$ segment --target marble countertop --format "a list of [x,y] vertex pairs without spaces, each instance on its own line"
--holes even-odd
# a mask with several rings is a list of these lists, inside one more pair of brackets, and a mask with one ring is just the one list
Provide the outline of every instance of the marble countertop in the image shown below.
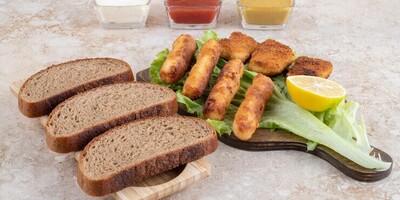
[[[375,0],[340,0],[334,1],[312,0],[297,0],[295,11],[287,28],[280,31],[257,31],[245,30],[240,27],[238,14],[233,0],[224,0],[216,31],[220,37],[228,37],[232,31],[241,31],[252,36],[259,41],[269,38],[274,38],[290,46],[300,55],[306,55],[330,60],[334,66],[334,71],[330,78],[342,84],[348,91],[348,98],[360,102],[361,106],[360,110],[365,120],[370,143],[390,154],[395,161],[391,175],[385,179],[374,183],[359,182],[349,178],[325,161],[312,155],[294,151],[248,152],[232,148],[221,143],[217,151],[206,158],[212,165],[212,174],[209,178],[167,198],[172,199],[335,199],[400,199],[400,169],[397,164],[400,159],[400,75],[400,19],[399,15],[400,1],[392,0],[383,1]],[[146,27],[142,29],[108,30],[100,28],[91,0],[56,1],[46,0],[41,1],[37,0],[27,1],[0,0],[0,199],[93,199],[80,190],[76,182],[76,162],[71,154],[56,154],[48,149],[45,142],[44,130],[37,120],[25,118],[18,110],[16,98],[10,94],[9,85],[14,81],[25,78],[49,65],[79,58],[92,57],[114,57],[127,61],[135,72],[147,68],[158,51],[170,46],[173,40],[182,33],[188,33],[197,38],[203,34],[200,30],[173,30],[169,28],[165,12],[160,0],[153,0]]]

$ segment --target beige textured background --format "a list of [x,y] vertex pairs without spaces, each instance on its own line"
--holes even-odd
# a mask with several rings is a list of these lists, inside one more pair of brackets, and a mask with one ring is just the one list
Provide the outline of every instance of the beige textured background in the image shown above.
[[[395,161],[392,173],[387,179],[373,183],[362,183],[350,179],[326,162],[312,155],[294,151],[248,152],[235,149],[221,143],[218,151],[206,158],[212,165],[212,177],[170,197],[168,199],[350,199],[400,199],[400,170],[397,164],[400,158],[400,76],[400,17],[399,13],[400,1],[394,0],[338,0],[334,1],[312,0],[297,0],[296,10],[287,28],[282,31],[251,31],[241,29],[237,12],[233,0],[224,0],[222,9],[216,30],[221,37],[227,37],[233,31],[242,31],[260,41],[269,38],[274,38],[290,46],[300,55],[307,55],[330,60],[335,67],[331,79],[340,83],[348,90],[349,98],[361,103],[361,110],[366,121],[370,143],[382,149],[391,155]],[[83,57],[115,57],[127,61],[135,72],[147,68],[157,52],[170,45],[179,34],[188,33],[196,37],[202,36],[202,31],[173,30],[168,28],[165,11],[160,0],[153,1],[146,28],[129,30],[105,30],[100,28],[91,1],[85,0],[58,1],[46,0],[0,0],[0,182],[0,199],[91,199],[81,191],[76,182],[76,163],[71,154],[57,154],[49,151],[45,144],[44,131],[38,121],[26,118],[19,113],[16,100],[10,93],[8,88],[11,82],[25,78],[49,65]]]

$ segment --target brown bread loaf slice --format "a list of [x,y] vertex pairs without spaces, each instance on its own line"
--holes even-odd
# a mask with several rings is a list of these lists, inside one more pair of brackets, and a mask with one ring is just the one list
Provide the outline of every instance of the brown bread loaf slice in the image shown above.
[[27,117],[38,117],[48,114],[60,103],[66,99],[76,94],[99,86],[116,83],[133,81],[134,77],[129,64],[121,60],[110,58],[92,58],[90,59],[81,59],[51,66],[33,75],[27,80],[25,82],[21,88],[18,95],[18,102],[20,111]]
[[133,185],[150,176],[167,171],[179,166],[196,160],[215,151],[218,146],[218,141],[216,133],[212,127],[205,121],[194,117],[171,116],[169,117],[155,117],[143,119],[128,123],[110,130],[91,141],[82,152],[78,161],[77,181],[80,186],[87,194],[95,196],[101,196],[112,193]]
[[133,120],[146,117],[159,115],[162,116],[167,116],[176,114],[178,107],[175,92],[166,87],[149,83],[131,82],[129,83],[121,83],[99,87],[74,96],[58,105],[51,113],[46,125],[46,137],[47,143],[50,149],[56,152],[64,153],[82,150],[93,138],[114,127]]

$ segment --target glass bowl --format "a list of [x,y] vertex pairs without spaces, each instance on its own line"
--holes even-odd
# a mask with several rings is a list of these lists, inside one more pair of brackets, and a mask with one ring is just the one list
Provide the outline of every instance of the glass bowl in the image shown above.
[[277,30],[285,28],[295,5],[295,0],[278,0],[272,1],[250,0],[238,0],[237,3],[238,11],[241,17],[241,24],[244,29],[254,29],[273,30]]
[[177,1],[178,3],[176,4],[170,3],[174,0],[165,0],[164,3],[169,20],[169,24],[171,28],[178,29],[210,29],[216,27],[217,21],[220,11],[221,5],[221,1],[215,1],[215,3],[207,5],[207,4],[196,3],[189,0],[184,3],[187,5],[178,4],[180,2],[184,2],[185,1]]
[[95,0],[94,5],[100,24],[102,28],[142,28],[145,26],[150,8],[150,4],[151,0]]

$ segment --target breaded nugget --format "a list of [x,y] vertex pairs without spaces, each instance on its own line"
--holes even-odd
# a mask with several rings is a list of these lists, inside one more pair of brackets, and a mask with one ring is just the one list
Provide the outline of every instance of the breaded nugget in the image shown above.
[[253,81],[251,86],[247,89],[244,100],[240,105],[238,110],[235,115],[234,121],[232,127],[235,136],[241,140],[246,140],[250,139],[258,127],[266,104],[272,95],[274,90],[274,84],[270,78],[261,74],[257,74]]
[[258,44],[258,42],[251,37],[240,32],[234,32],[230,35],[229,39],[221,39],[220,42],[222,49],[221,53],[221,57],[227,60],[235,59],[239,59],[243,62],[245,62],[250,56],[253,51],[257,48]]
[[211,119],[218,120],[223,120],[225,116],[226,110],[228,106],[239,89],[240,85],[240,80],[243,74],[243,67],[244,69],[243,62],[239,59],[233,59],[228,62],[223,68],[219,75],[217,80],[210,93],[204,105],[203,112],[204,116]]
[[197,57],[197,61],[189,73],[189,75],[185,82],[183,87],[182,94],[183,94],[191,99],[196,99],[200,97],[203,93],[209,81],[212,72],[219,59],[221,51],[221,47],[218,41],[211,39],[206,42],[202,47]]
[[296,59],[293,66],[289,69],[288,76],[299,75],[303,75],[316,76],[324,78],[328,78],[332,72],[333,71],[333,67],[331,63],[331,62],[325,60],[303,56],[301,56]]
[[185,34],[183,34],[174,41],[172,49],[169,53],[161,68],[160,73],[160,77],[164,82],[169,83],[174,83],[181,79],[184,74],[188,69],[191,61],[194,55],[196,48],[196,42],[192,36]]
[[279,74],[289,67],[289,65],[293,62],[295,58],[294,53],[291,48],[283,44],[271,39],[268,39],[259,45],[255,51],[252,54],[249,65],[249,69],[253,71],[261,73],[268,76],[274,76]]

